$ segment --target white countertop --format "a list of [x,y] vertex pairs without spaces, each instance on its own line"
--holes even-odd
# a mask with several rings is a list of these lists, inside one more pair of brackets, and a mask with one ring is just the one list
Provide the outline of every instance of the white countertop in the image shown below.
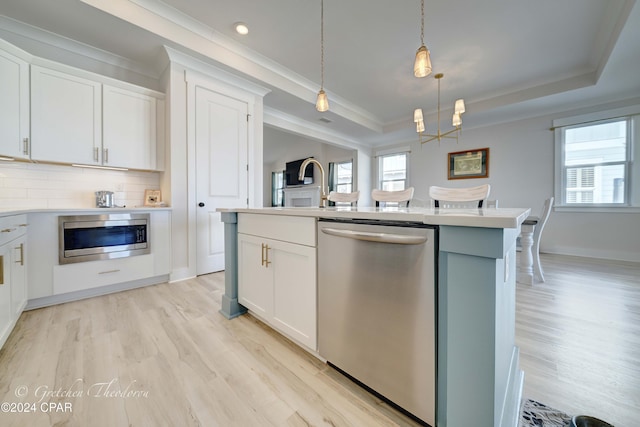
[[47,209],[43,208],[23,208],[25,209],[16,208],[0,209],[0,217],[22,214],[37,213],[59,213],[63,214],[82,213],[100,214],[105,213],[119,213],[148,211],[163,210],[171,210],[171,207],[150,207],[138,206],[140,207],[110,208],[64,208],[66,209],[58,208]]
[[324,218],[337,218],[370,219],[396,221],[419,222],[434,225],[441,225],[490,228],[518,228],[530,213],[530,208],[492,208],[470,209],[408,208],[343,207],[331,207],[327,208],[311,207],[305,207],[285,208],[279,207],[277,208],[221,208],[216,210],[220,212],[229,212],[313,217]]

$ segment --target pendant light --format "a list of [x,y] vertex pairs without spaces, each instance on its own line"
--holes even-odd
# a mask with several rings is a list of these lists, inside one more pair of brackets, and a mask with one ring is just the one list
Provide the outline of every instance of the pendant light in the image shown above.
[[329,104],[327,96],[323,88],[324,84],[324,9],[323,4],[324,0],[321,0],[321,87],[319,92],[317,96],[316,107],[317,111],[321,112],[325,112],[329,110]]
[[414,76],[420,78],[425,77],[429,75],[432,71],[432,67],[430,57],[430,53],[424,43],[424,0],[421,0],[421,45],[417,51],[414,66]]

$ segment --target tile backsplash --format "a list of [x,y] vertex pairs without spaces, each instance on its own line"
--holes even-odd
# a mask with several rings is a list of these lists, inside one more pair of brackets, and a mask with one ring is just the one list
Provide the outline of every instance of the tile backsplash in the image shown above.
[[144,205],[144,189],[152,189],[156,190],[160,188],[160,172],[118,171],[72,167],[72,166],[0,161],[0,209],[40,209],[95,208],[95,191],[106,190],[114,192],[114,201],[117,206],[135,207]]

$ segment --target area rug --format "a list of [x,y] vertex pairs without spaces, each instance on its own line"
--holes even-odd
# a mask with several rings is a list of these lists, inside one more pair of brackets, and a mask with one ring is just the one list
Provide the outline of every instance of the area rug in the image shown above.
[[563,412],[547,406],[539,402],[529,399],[523,399],[519,427],[566,427],[571,425],[571,416]]

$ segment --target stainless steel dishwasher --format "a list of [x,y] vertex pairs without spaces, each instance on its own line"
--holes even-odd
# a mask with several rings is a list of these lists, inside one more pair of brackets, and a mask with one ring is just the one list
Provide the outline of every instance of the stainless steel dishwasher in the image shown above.
[[437,227],[418,223],[321,219],[318,223],[318,325],[319,353],[328,363],[426,423],[435,426],[436,363],[436,274],[435,263]]

